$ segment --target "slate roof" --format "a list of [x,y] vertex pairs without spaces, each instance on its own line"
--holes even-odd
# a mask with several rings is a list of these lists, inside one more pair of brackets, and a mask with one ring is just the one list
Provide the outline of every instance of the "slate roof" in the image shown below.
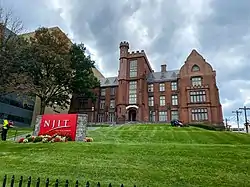
[[164,82],[174,80],[176,80],[178,76],[179,72],[179,70],[170,70],[172,71],[160,72],[154,72],[150,73],[147,77],[147,82],[151,83],[156,82]]
[[[175,80],[177,79],[179,72],[179,70],[170,70],[172,71],[160,72],[153,72],[149,74],[148,74],[147,78],[147,82],[151,83],[154,82],[163,82]],[[102,78],[100,79],[101,87],[107,87],[114,86],[118,86],[118,77],[109,77],[105,78]]]
[[118,77],[109,77],[105,78],[101,78],[100,81],[101,87],[102,87],[117,86],[118,84]]

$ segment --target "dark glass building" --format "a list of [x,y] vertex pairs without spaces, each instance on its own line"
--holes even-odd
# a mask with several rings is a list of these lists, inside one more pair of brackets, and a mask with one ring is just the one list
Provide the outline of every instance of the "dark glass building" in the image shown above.
[[[2,121],[2,119],[6,118],[13,121],[15,126],[30,126],[31,124],[34,107],[35,102],[34,98],[27,97],[23,95],[18,95],[14,93],[10,93],[12,94],[4,95],[0,96],[0,124]],[[1,25],[0,26],[0,37],[4,37],[5,38],[11,34],[16,35],[7,28]]]

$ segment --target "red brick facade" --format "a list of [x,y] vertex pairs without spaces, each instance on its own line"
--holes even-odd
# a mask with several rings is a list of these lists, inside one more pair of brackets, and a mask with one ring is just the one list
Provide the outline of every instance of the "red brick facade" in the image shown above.
[[94,103],[78,96],[73,97],[70,113],[85,113],[89,114],[89,121],[94,122],[102,122],[123,123],[128,121],[149,122],[168,122],[173,119],[178,119],[186,123],[206,123],[219,125],[223,124],[223,118],[218,89],[216,83],[216,73],[197,51],[193,50],[183,65],[179,70],[168,70],[166,65],[161,65],[161,72],[154,72],[151,67],[146,55],[144,51],[129,52],[129,42],[120,42],[120,58],[118,77],[110,77],[101,79],[101,87],[95,90],[98,97],[97,101]]

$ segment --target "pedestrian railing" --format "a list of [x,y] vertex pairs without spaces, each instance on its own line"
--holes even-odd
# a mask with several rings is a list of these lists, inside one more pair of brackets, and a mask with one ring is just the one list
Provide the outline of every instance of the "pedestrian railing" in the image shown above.
[[[25,181],[22,175],[18,180],[16,180],[14,174],[9,181],[7,178],[7,175],[5,175],[3,179],[3,183],[2,187],[17,187],[15,186],[22,187],[33,187],[35,182],[35,187],[43,187],[44,185],[41,185],[41,181],[38,177],[36,181],[32,183],[31,176],[30,178],[29,176],[27,181]],[[77,179],[76,182],[73,184],[69,184],[69,180],[67,180],[64,182],[62,182],[57,179],[56,179],[54,183],[51,184],[51,182],[48,177],[45,182],[45,183],[45,187],[53,186],[56,187],[62,186],[67,187],[71,186],[80,187],[101,187],[101,186],[100,182],[99,182],[95,184],[90,184],[89,180],[85,183],[80,183]],[[109,187],[113,187],[113,185],[111,183],[107,186]],[[123,183],[122,185],[121,183],[120,187],[124,187]],[[136,187],[136,185],[133,186]],[[102,186],[104,186],[103,184]]]

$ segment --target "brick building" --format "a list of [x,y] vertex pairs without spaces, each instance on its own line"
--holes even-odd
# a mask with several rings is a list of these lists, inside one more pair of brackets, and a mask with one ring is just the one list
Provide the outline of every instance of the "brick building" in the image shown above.
[[192,50],[191,54],[187,58],[180,70],[168,70],[166,65],[161,65],[161,72],[155,72],[153,71],[144,51],[129,52],[129,42],[120,42],[120,53],[118,77],[101,78],[101,87],[95,90],[98,100],[93,103],[89,100],[80,96],[73,96],[69,113],[88,113],[90,122],[110,122],[123,123],[127,121],[154,122],[165,122],[174,119],[179,119],[185,123],[190,123],[201,122],[218,125],[223,124],[222,110],[219,98],[219,94],[216,82],[216,73],[211,66],[196,50]]

